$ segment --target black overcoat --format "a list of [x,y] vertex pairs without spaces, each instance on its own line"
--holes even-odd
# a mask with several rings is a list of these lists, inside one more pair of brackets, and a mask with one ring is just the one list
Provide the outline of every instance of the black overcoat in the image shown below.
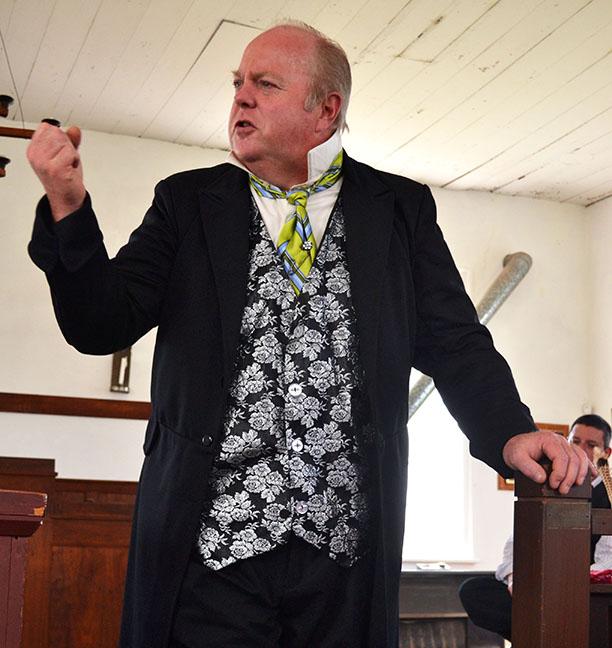
[[[166,648],[178,591],[194,542],[212,461],[220,441],[225,401],[233,374],[242,314],[246,298],[250,196],[246,172],[228,164],[176,174],[158,184],[144,221],[114,259],[109,261],[89,198],[80,210],[53,225],[46,198],[39,203],[29,255],[47,273],[57,320],[67,341],[83,353],[107,354],[129,346],[153,327],[158,326],[152,376],[152,414],[146,430],[143,463],[134,516],[121,637],[121,648]],[[404,519],[408,441],[406,428],[410,367],[414,366],[433,378],[447,406],[469,439],[472,454],[504,473],[501,448],[509,437],[535,428],[527,408],[520,402],[509,367],[493,346],[488,330],[480,325],[436,222],[434,202],[428,187],[404,178],[378,171],[345,156],[342,195],[345,216],[348,262],[361,356],[378,439],[371,460],[376,483],[375,594],[371,599],[370,648],[397,648],[398,594]]]

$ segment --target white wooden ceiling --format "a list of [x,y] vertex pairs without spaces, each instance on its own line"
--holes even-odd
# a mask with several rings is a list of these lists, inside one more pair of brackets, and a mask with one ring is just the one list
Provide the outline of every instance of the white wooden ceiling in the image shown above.
[[590,205],[612,195],[612,0],[42,0],[0,0],[0,93],[18,97],[3,125],[53,118],[86,128],[210,147],[227,148],[226,120],[232,95],[230,70],[237,67],[243,47],[262,29],[286,17],[303,19],[339,41],[347,51],[354,73],[354,88],[349,115],[350,132],[345,138],[350,154],[374,165],[441,187],[484,190]]

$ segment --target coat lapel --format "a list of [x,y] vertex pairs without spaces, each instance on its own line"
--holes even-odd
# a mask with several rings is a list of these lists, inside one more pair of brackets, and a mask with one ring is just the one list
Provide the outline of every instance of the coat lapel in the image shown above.
[[245,172],[230,165],[227,171],[200,193],[201,216],[218,296],[222,330],[225,385],[229,384],[239,341],[239,335],[242,316],[246,301],[246,292],[248,272],[250,209],[250,195]]
[[376,365],[381,291],[383,286],[394,216],[394,193],[365,166],[353,160],[345,154],[344,177],[341,193],[345,217],[347,256],[351,281],[352,298],[357,320],[362,360],[372,399],[375,402],[373,389],[376,381]]

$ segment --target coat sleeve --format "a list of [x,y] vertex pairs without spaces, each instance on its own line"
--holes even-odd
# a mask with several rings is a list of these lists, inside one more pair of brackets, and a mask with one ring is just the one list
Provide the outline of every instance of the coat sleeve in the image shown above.
[[509,477],[509,470],[503,461],[502,450],[507,440],[514,435],[536,429],[528,409],[521,401],[508,364],[496,350],[488,330],[479,323],[476,311],[464,288],[463,283],[436,221],[435,203],[428,187],[424,187],[416,224],[413,233],[413,270],[417,316],[414,367],[432,377],[448,409],[470,441],[470,454],[484,461],[499,472]]
[[108,354],[132,344],[157,324],[177,248],[178,228],[173,215],[170,192],[160,183],[156,188],[154,200],[143,221],[114,259],[109,259],[89,195],[81,208],[57,223],[53,222],[47,198],[43,198],[38,205],[32,238],[28,250],[33,262],[45,272],[50,287],[55,315],[65,339],[80,352],[92,354]]

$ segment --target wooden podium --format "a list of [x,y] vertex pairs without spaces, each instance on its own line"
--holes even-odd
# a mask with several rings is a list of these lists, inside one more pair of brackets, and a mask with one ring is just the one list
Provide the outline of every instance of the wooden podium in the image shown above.
[[20,648],[21,640],[22,614],[27,546],[28,538],[40,527],[46,508],[47,498],[45,494],[28,492],[0,490],[0,648]]

